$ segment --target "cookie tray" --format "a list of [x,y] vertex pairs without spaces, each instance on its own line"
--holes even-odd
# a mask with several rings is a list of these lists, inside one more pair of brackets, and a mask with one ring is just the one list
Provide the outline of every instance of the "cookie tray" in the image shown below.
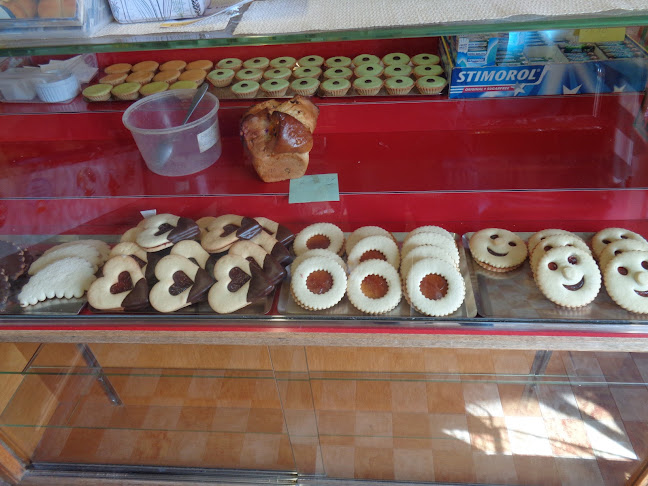
[[[520,268],[507,273],[497,273],[484,269],[475,262],[469,249],[469,240],[473,233],[463,234],[462,241],[472,277],[478,315],[486,318],[527,320],[630,321],[645,321],[647,316],[629,312],[617,305],[608,295],[603,284],[595,300],[588,305],[580,308],[569,308],[556,305],[544,296],[534,281],[528,258]],[[574,232],[586,242],[590,241],[594,233],[584,233]],[[516,234],[526,242],[533,232],[517,232]]]
[[[459,245],[460,261],[460,270],[466,286],[466,295],[463,303],[455,313],[442,317],[430,317],[418,312],[408,304],[407,300],[403,297],[397,307],[389,313],[378,315],[370,315],[357,310],[350,302],[346,296],[332,308],[318,311],[310,311],[302,308],[296,303],[291,294],[290,287],[291,280],[290,275],[283,281],[280,292],[277,307],[279,314],[290,316],[302,316],[307,318],[324,317],[346,317],[354,318],[367,317],[377,322],[384,321],[392,322],[396,319],[404,319],[412,321],[449,320],[456,320],[460,318],[474,318],[477,314],[477,307],[466,257],[466,252],[462,245]],[[400,244],[407,233],[392,233]],[[345,238],[350,234],[345,233]]]

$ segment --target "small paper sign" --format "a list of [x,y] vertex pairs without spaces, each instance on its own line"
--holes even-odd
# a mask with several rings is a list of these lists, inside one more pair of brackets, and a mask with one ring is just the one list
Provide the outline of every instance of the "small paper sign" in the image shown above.
[[602,28],[580,29],[578,36],[579,42],[587,43],[606,42],[623,41],[625,38],[626,31],[624,27],[614,27],[612,28]]
[[321,174],[315,175],[304,176],[300,178],[290,180],[289,203],[301,203],[331,201],[340,201],[339,197],[338,174]]

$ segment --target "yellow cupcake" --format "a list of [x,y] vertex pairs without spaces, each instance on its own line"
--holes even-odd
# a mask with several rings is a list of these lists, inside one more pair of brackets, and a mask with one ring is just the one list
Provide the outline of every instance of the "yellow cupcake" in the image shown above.
[[184,70],[186,66],[186,62],[181,60],[174,60],[163,63],[160,67],[160,71],[180,71]]
[[200,69],[206,71],[210,71],[213,67],[213,62],[208,60],[199,60],[191,62],[186,66],[186,70]]
[[154,73],[149,71],[141,71],[135,72],[130,74],[126,79],[126,83],[133,82],[138,83],[141,85],[150,82],[154,75]]
[[157,70],[160,64],[154,61],[143,61],[136,64],[132,67],[132,72],[148,71],[153,72]]
[[181,74],[180,71],[162,71],[154,76],[153,81],[156,82],[165,82],[169,84],[176,82]]
[[119,64],[114,64],[109,66],[104,69],[105,74],[113,74],[128,73],[131,71],[132,65],[127,63],[117,63]]
[[115,86],[121,84],[125,81],[127,77],[127,73],[115,73],[113,74],[109,74],[101,78],[99,81],[100,84],[109,84]]
[[200,69],[194,69],[192,70],[188,70],[182,73],[179,77],[179,81],[190,81],[195,82],[197,86],[201,84],[204,80],[207,74],[204,70]]

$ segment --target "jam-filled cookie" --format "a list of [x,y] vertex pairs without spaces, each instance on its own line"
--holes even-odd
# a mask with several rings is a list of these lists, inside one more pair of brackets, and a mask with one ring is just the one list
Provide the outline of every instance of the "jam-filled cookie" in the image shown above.
[[354,247],[358,242],[367,237],[372,236],[385,236],[394,239],[393,235],[389,232],[381,227],[375,226],[365,226],[357,229],[351,233],[348,237],[346,241],[346,248],[347,255],[351,253]]
[[374,259],[365,261],[356,266],[350,273],[347,284],[347,293],[349,300],[354,307],[363,312],[374,315],[387,313],[395,308],[399,303],[402,296],[400,278],[395,268],[388,262]]
[[200,230],[197,224],[191,219],[169,214],[159,214],[146,219],[138,225],[142,231],[136,236],[136,243],[148,252],[155,252],[172,246],[180,241],[188,239],[194,239],[200,234]]
[[430,225],[418,227],[407,234],[403,242],[406,243],[409,239],[415,235],[422,233],[432,233],[437,234],[446,238],[450,243],[454,244],[454,238],[452,234],[443,228],[438,226]]
[[291,292],[296,303],[307,310],[322,310],[335,306],[344,297],[347,286],[347,275],[340,265],[332,259],[325,257],[312,257],[301,263],[292,276],[291,285]]
[[446,249],[431,245],[427,245],[416,247],[407,254],[407,257],[401,260],[400,272],[403,282],[406,282],[410,270],[415,263],[425,258],[437,258],[446,261],[456,267],[458,267],[459,262],[454,260],[454,259]]
[[586,252],[574,247],[557,247],[546,252],[538,262],[536,269],[535,278],[537,284],[542,293],[550,300],[559,305],[567,307],[582,307],[593,301],[599,292],[601,284],[601,275],[598,267],[592,256]]
[[116,255],[105,263],[102,269],[103,276],[94,281],[88,290],[88,302],[93,308],[101,310],[118,310],[130,311],[145,308],[149,302],[149,288],[143,272],[136,260],[129,256],[123,255]]
[[419,312],[426,315],[439,317],[451,314],[461,307],[465,297],[465,283],[462,276],[455,266],[444,260],[433,258],[424,258],[413,264],[408,274],[406,281],[407,296],[412,306]]
[[561,247],[573,247],[578,248],[590,254],[591,254],[588,246],[579,238],[571,234],[554,234],[543,239],[537,244],[530,257],[530,265],[533,272],[534,272],[538,262],[546,252],[554,248]]
[[415,248],[428,245],[437,246],[443,248],[448,251],[458,266],[460,258],[459,252],[454,240],[455,239],[448,239],[445,235],[433,232],[418,232],[420,233],[408,235],[407,241],[404,241],[401,251],[401,259],[406,258],[411,251]]
[[599,256],[599,267],[603,273],[604,272],[609,262],[616,256],[627,251],[648,251],[648,244],[638,240],[627,239],[623,239],[612,242],[606,246]]
[[580,237],[569,231],[558,229],[551,228],[539,231],[533,234],[529,239],[527,245],[528,250],[529,254],[532,254],[538,244],[538,243],[551,236],[558,235],[567,235],[579,239],[584,242]]
[[523,240],[513,232],[504,229],[494,228],[486,228],[473,234],[469,241],[469,245],[471,253],[475,261],[482,267],[495,272],[505,272],[510,271],[522,265],[527,256],[527,247]]
[[268,281],[275,285],[283,280],[287,273],[282,265],[262,247],[250,241],[242,240],[231,246],[228,253],[230,255],[236,255],[246,259],[253,265],[256,265],[257,269],[262,273]]
[[592,239],[592,250],[596,258],[599,258],[606,245],[614,241],[625,239],[630,239],[640,241],[645,243],[646,241],[644,237],[632,231],[622,228],[605,228],[594,235]]
[[606,289],[611,298],[621,307],[631,312],[640,313],[648,313],[648,251],[626,251],[610,259],[603,275]]
[[305,228],[296,236],[293,246],[293,250],[297,256],[311,249],[325,249],[341,255],[344,251],[344,235],[341,229],[335,225],[330,223],[316,223]]
[[167,255],[158,262],[155,268],[155,275],[159,281],[151,289],[149,297],[151,305],[160,312],[173,312],[194,303],[203,301],[214,282],[213,278],[202,268],[185,257],[178,255]]
[[322,257],[329,258],[333,260],[341,266],[346,273],[347,271],[347,265],[344,261],[339,255],[328,250],[320,249],[316,249],[312,250],[309,250],[294,259],[290,267],[293,274],[300,264],[306,260],[310,258],[317,257]]
[[377,236],[371,236],[364,238],[354,245],[353,249],[348,255],[348,264],[351,269],[368,260],[379,260],[386,261],[398,271],[400,263],[400,256],[398,247],[394,240],[390,237],[379,235]]
[[205,223],[204,228],[205,232],[201,239],[201,243],[204,249],[210,253],[224,252],[235,243],[240,240],[250,240],[262,231],[260,224],[255,219],[229,214],[220,216],[216,218],[205,221],[205,217],[200,219]]

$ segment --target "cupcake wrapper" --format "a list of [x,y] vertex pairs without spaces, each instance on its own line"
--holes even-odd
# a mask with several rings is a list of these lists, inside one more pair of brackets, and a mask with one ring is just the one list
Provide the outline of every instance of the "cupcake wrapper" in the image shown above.
[[423,88],[419,87],[418,90],[421,94],[428,95],[440,94],[442,92],[443,88],[444,87],[438,88]]
[[107,93],[103,95],[89,96],[83,96],[88,100],[94,102],[107,101],[110,99],[110,92]]
[[413,86],[408,86],[410,87],[402,87],[394,88],[386,87],[387,92],[391,95],[404,95],[408,94],[411,90]]
[[350,86],[348,87],[335,90],[322,90],[325,96],[345,96],[349,90]]
[[258,90],[248,93],[239,93],[233,92],[234,95],[238,98],[242,99],[246,99],[255,98],[258,92]]
[[252,78],[240,79],[242,78],[237,78],[239,82],[240,81],[250,81],[259,82],[262,78],[262,73],[260,73],[260,74]]
[[355,88],[355,90],[358,95],[365,96],[373,96],[377,94],[383,86],[377,86],[379,87],[369,88]]
[[287,85],[285,88],[279,90],[263,91],[270,97],[281,97],[285,95],[288,89]]
[[293,91],[297,94],[304,96],[310,96],[314,95],[318,88],[318,86],[315,86],[315,87],[307,89],[301,88],[303,89],[293,88]]
[[208,77],[207,80],[215,87],[226,87],[230,85],[234,77],[235,76],[232,76],[227,78],[221,79],[215,79]]
[[114,95],[117,99],[126,101],[130,101],[138,99],[139,95],[139,91],[135,91],[135,92],[131,94],[121,95]]

